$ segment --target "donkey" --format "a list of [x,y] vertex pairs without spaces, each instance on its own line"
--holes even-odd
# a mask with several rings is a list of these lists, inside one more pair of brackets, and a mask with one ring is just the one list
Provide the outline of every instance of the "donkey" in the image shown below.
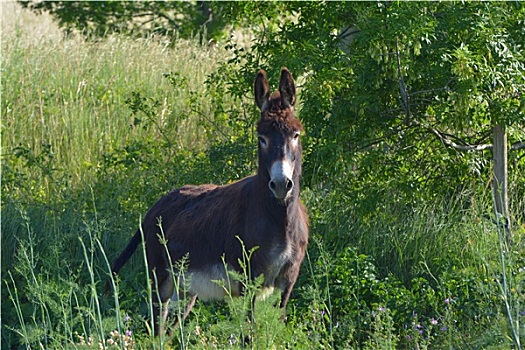
[[[190,297],[183,318],[187,317],[198,297],[203,301],[223,299],[227,296],[240,296],[243,292],[241,283],[228,279],[228,270],[241,272],[241,262],[245,253],[255,247],[249,262],[251,279],[263,275],[263,290],[269,291],[276,287],[282,291],[280,307],[285,309],[300,269],[308,242],[309,223],[306,208],[299,199],[302,152],[300,137],[303,127],[293,111],[296,98],[295,82],[288,69],[282,68],[279,89],[270,96],[270,87],[264,69],[258,72],[254,83],[255,101],[262,114],[257,124],[258,140],[258,170],[256,174],[224,186],[210,184],[198,186],[188,185],[174,190],[160,199],[147,213],[140,229],[135,234],[112,266],[112,273],[116,274],[131,256],[144,237],[149,275],[152,284],[155,325],[155,333],[163,332],[168,313],[169,301],[185,297],[176,286],[181,281],[175,281],[178,271],[173,275],[174,264],[183,259],[188,259],[183,279],[190,281],[187,291]],[[216,280],[226,281],[219,285]]]

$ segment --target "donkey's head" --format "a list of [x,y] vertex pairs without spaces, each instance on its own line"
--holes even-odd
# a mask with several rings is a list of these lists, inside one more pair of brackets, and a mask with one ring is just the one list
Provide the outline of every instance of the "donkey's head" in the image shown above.
[[280,76],[279,90],[270,95],[270,87],[264,70],[260,70],[256,76],[254,88],[256,102],[261,111],[261,117],[258,123],[257,128],[259,143],[258,149],[259,161],[259,174],[268,180],[268,186],[274,197],[280,201],[285,201],[298,191],[299,176],[301,171],[302,153],[300,138],[303,128],[299,120],[295,117],[294,108],[296,97],[295,83],[289,69],[283,68]]

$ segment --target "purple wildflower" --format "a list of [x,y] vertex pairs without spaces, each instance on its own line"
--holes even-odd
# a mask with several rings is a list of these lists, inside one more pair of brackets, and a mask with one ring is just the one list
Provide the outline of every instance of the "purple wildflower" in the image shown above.
[[131,337],[132,333],[132,331],[128,329],[127,331],[126,329],[125,335],[129,337]]
[[437,320],[433,318],[431,318],[430,323],[433,325],[437,325],[438,324],[438,320]]

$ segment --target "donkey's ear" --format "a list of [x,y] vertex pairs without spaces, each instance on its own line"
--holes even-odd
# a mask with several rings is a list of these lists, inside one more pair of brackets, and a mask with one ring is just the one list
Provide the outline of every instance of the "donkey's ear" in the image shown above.
[[283,107],[286,108],[293,107],[295,103],[296,99],[296,92],[295,83],[291,74],[287,68],[283,67],[281,73],[280,81],[279,86],[279,90],[281,97],[281,102]]
[[257,74],[254,85],[255,100],[257,105],[261,111],[265,110],[268,106],[270,95],[270,88],[265,71],[261,69]]

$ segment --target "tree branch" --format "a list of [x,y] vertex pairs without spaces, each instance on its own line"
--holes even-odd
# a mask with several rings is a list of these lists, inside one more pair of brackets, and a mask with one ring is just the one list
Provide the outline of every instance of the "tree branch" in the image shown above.
[[[458,138],[452,135],[449,135],[431,127],[427,128],[435,135],[437,136],[439,140],[447,146],[451,147],[459,151],[465,152],[472,151],[480,151],[494,148],[492,144],[481,144],[471,145],[467,143],[463,145],[458,144],[450,139],[450,137]],[[520,150],[525,149],[525,142],[518,141],[513,143],[509,148],[509,150]],[[463,140],[460,141],[464,142]]]
[[[337,35],[337,39],[342,40],[346,39],[346,38],[356,34],[360,32],[360,30],[352,26],[349,26],[344,29]],[[351,30],[353,31],[350,31]]]
[[525,142],[516,142],[511,145],[510,150],[518,150],[525,149]]
[[153,21],[160,19],[165,19],[168,23],[170,25],[175,28],[179,27],[175,19],[162,12],[144,12],[140,13],[132,14],[133,18],[148,17],[152,17],[141,24],[143,25]]
[[396,53],[397,61],[398,75],[398,79],[400,94],[402,98],[401,102],[404,109],[405,115],[405,124],[408,125],[410,116],[410,108],[409,97],[406,86],[403,76],[401,67],[400,54],[398,40],[396,37]]
[[470,145],[468,144],[464,145],[460,145],[451,140],[442,133],[436,129],[431,127],[429,129],[433,134],[437,136],[439,140],[445,144],[445,145],[453,148],[459,151],[465,152],[472,151],[480,151],[488,149],[492,149],[493,145],[491,144]]
[[433,93],[439,91],[443,91],[443,90],[447,91],[451,91],[450,87],[449,89],[449,85],[453,80],[454,79],[450,79],[444,87],[440,88],[430,89],[426,90],[422,90],[411,93],[410,95],[413,96],[420,94]]

